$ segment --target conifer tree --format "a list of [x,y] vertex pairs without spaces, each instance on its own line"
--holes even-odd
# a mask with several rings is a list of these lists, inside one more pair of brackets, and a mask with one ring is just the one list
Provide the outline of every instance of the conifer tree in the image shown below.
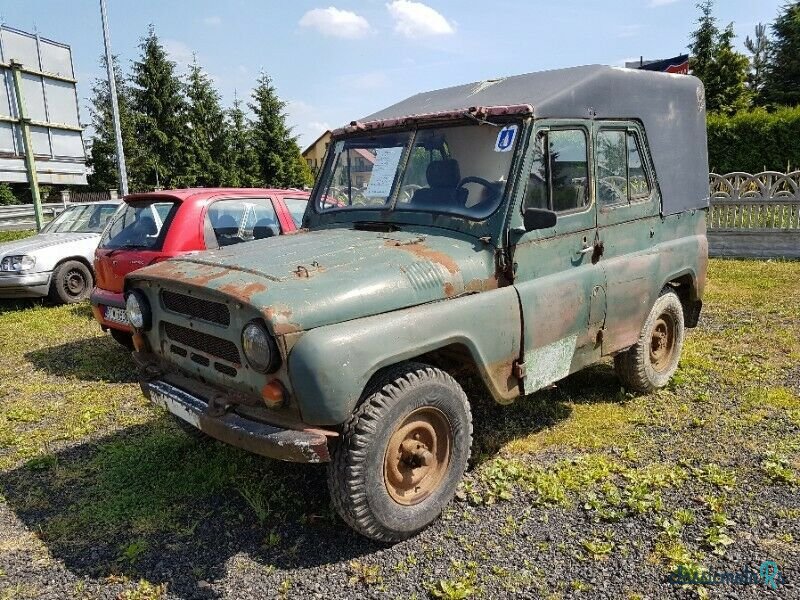
[[708,111],[731,113],[747,108],[751,99],[746,84],[749,62],[745,56],[734,49],[732,43],[735,36],[732,23],[720,32],[713,14],[713,0],[702,0],[697,6],[701,13],[697,28],[692,34],[690,65],[691,73],[703,81],[705,87],[706,105]]
[[768,63],[770,44],[766,31],[766,25],[759,23],[755,26],[754,37],[747,36],[744,44],[750,55],[750,70],[747,81],[749,87],[755,98],[760,98],[763,88],[766,75],[766,70]]
[[[88,179],[89,185],[95,190],[120,189],[116,153],[116,143],[109,85],[106,76],[94,80],[92,87],[91,105],[89,109],[93,131],[87,163],[91,169]],[[113,62],[123,144],[126,160],[129,188],[133,192],[141,189],[142,174],[135,129],[135,115],[131,109],[130,91],[120,69],[115,56]],[[103,72],[106,72],[106,58],[103,54],[100,61]]]
[[191,163],[192,157],[185,151],[187,147],[187,107],[181,82],[175,73],[175,63],[170,61],[151,24],[146,37],[140,43],[141,55],[138,61],[134,62],[131,80],[132,105],[137,114],[136,132],[137,138],[142,147],[144,184],[149,187],[181,187],[194,185],[197,170]]
[[763,96],[767,102],[774,104],[791,105],[800,105],[800,0],[784,5],[781,12],[771,27],[772,32],[771,51],[766,70]]
[[256,187],[261,184],[260,171],[258,160],[252,140],[252,131],[242,108],[242,101],[235,97],[231,108],[227,111],[226,120],[227,137],[226,150],[221,161],[223,171],[221,183],[226,186],[235,187]]
[[252,128],[252,142],[257,158],[263,183],[268,186],[281,187],[301,187],[310,183],[312,179],[310,170],[302,159],[296,139],[291,133],[291,128],[287,127],[285,113],[286,103],[279,98],[270,78],[267,74],[262,72],[252,93],[252,101],[248,105],[254,116]]
[[188,174],[194,179],[193,185],[208,187],[219,186],[223,178],[223,168],[221,161],[227,153],[228,138],[224,111],[220,105],[220,95],[214,88],[210,78],[198,64],[195,56],[187,77],[186,94],[188,104],[187,115],[187,163],[191,170]]

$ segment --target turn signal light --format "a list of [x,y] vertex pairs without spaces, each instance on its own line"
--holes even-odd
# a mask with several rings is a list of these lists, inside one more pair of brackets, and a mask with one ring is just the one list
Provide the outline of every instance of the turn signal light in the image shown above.
[[283,386],[277,379],[273,379],[262,388],[262,397],[268,407],[273,408],[279,407],[284,401],[284,397],[285,395]]

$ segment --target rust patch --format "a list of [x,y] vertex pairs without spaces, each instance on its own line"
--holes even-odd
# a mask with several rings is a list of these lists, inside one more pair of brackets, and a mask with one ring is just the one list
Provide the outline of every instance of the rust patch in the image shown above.
[[419,258],[431,261],[441,265],[447,269],[449,273],[454,275],[459,273],[459,267],[455,260],[450,256],[445,253],[431,249],[422,241],[416,241],[412,243],[405,243],[390,239],[385,242],[386,247],[394,248],[408,252]]
[[295,333],[302,331],[300,326],[291,322],[292,310],[287,307],[282,310],[278,310],[274,307],[267,307],[263,312],[265,319],[271,323],[275,334],[280,336],[288,334]]
[[495,390],[495,399],[502,403],[507,403],[512,401],[521,394],[521,389],[520,380],[514,375],[514,364],[517,356],[512,356],[510,358],[486,365],[485,369],[485,373]]
[[234,297],[244,302],[250,302],[253,296],[267,290],[267,286],[261,283],[256,282],[253,282],[245,284],[229,283],[219,287],[219,291]]
[[211,272],[207,272],[194,275],[188,274],[179,261],[165,261],[149,267],[145,274],[149,276],[153,276],[203,287],[213,280],[224,276],[229,273],[229,270],[218,267],[205,267],[201,271],[215,270]]
[[453,296],[455,293],[455,289],[452,283],[448,282],[444,284],[444,292],[447,297]]
[[481,292],[496,289],[500,286],[496,276],[492,276],[486,279],[476,278],[466,283],[465,288],[466,292]]

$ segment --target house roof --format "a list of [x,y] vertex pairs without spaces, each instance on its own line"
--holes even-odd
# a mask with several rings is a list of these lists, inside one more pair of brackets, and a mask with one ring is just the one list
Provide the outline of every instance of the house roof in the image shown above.
[[331,134],[331,130],[329,129],[327,130],[326,130],[320,135],[310,144],[308,146],[301,154],[303,156],[311,150],[321,139],[327,135]]
[[535,118],[584,118],[640,120],[644,126],[662,196],[662,212],[669,214],[692,208],[707,207],[709,194],[704,91],[700,79],[690,76],[596,65],[538,72],[473,83],[417,94],[361,119],[344,130],[351,131],[361,128],[377,128],[382,123],[400,125],[408,119],[424,121],[438,115],[456,118],[469,110],[482,114],[523,113],[520,107],[526,107]]

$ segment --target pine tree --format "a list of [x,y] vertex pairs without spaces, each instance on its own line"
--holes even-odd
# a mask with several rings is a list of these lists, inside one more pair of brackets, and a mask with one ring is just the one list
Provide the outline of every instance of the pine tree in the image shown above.
[[147,35],[140,43],[141,55],[139,60],[134,63],[131,81],[133,108],[138,113],[136,130],[137,138],[142,147],[144,176],[144,184],[151,188],[157,184],[163,187],[193,186],[197,170],[191,163],[192,158],[187,152],[187,107],[181,82],[175,73],[175,65],[167,56],[151,25]]
[[277,187],[301,187],[309,184],[312,179],[310,170],[302,159],[295,135],[291,136],[291,129],[286,125],[285,102],[280,100],[269,76],[262,72],[252,93],[252,102],[248,105],[255,117],[253,124],[252,141],[258,160],[261,177],[265,185]]
[[770,43],[766,31],[766,25],[759,23],[755,26],[754,37],[747,36],[744,43],[745,47],[751,55],[750,59],[750,70],[747,81],[749,88],[755,97],[759,97],[763,89],[768,61],[768,57],[770,48]]
[[188,133],[187,131],[188,145],[186,151],[191,172],[186,174],[193,178],[193,185],[208,187],[219,186],[223,178],[223,167],[220,162],[227,153],[228,137],[226,127],[225,115],[220,105],[220,95],[214,88],[209,77],[198,64],[195,57],[187,76],[186,95],[188,103],[187,119]]
[[766,101],[773,104],[794,105],[800,104],[800,2],[796,1],[784,5],[781,12],[771,27],[772,31],[771,51],[766,71],[763,96]]
[[[107,77],[100,77],[93,82],[92,89],[91,105],[89,110],[92,122],[93,135],[90,141],[90,150],[87,162],[92,171],[88,177],[89,186],[95,190],[120,189],[116,153],[116,143],[109,86]],[[142,180],[141,164],[135,130],[135,115],[131,109],[130,92],[115,56],[113,62],[121,129],[130,191],[142,190],[141,184]],[[103,72],[107,72],[105,55],[102,54],[100,62]]]
[[700,78],[705,87],[706,105],[708,111],[731,113],[747,108],[751,99],[746,84],[749,62],[744,55],[734,50],[732,43],[734,37],[733,24],[729,24],[721,33],[713,15],[713,0],[704,0],[696,6],[701,12],[697,28],[692,34],[690,66],[692,74]]
[[235,97],[233,105],[228,111],[226,117],[226,128],[227,132],[226,151],[222,156],[221,165],[223,169],[221,184],[230,187],[256,187],[261,184],[259,162],[252,141],[252,133],[250,126],[242,109],[242,101]]

